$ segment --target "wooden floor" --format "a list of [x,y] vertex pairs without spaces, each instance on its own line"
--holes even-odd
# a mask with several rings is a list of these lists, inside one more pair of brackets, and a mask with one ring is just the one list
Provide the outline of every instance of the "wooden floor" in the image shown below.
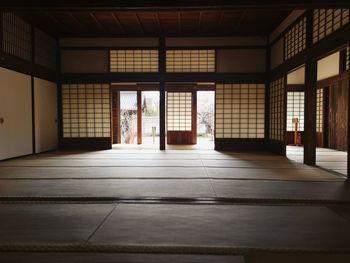
[[180,150],[168,150],[163,152],[153,149],[117,149],[89,152],[78,151],[72,152],[57,151],[0,162],[0,262],[100,262],[186,262],[325,262],[347,262],[350,258],[350,187],[341,175],[301,164],[294,155],[297,161],[265,152],[247,153],[220,152],[211,150],[186,150],[182,146]]
[[[325,148],[316,148],[316,165],[324,169],[346,176],[347,174],[347,152],[339,151],[331,149]],[[302,163],[303,161],[303,147],[287,146],[287,157],[292,160]]]

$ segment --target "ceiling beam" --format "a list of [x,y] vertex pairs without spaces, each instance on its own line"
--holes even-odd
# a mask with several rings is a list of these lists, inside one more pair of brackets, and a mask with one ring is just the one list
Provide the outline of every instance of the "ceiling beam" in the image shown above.
[[254,0],[250,1],[244,0],[238,0],[234,1],[230,0],[192,0],[194,1],[182,0],[173,1],[168,0],[158,1],[154,0],[144,1],[108,0],[30,0],[2,0],[0,5],[3,9],[20,10],[66,10],[70,9],[81,10],[118,10],[122,11],[139,10],[192,10],[233,9],[269,9],[273,8],[280,9],[302,9],[311,8],[344,7],[350,7],[350,2],[347,0],[334,0],[330,1],[310,0]]

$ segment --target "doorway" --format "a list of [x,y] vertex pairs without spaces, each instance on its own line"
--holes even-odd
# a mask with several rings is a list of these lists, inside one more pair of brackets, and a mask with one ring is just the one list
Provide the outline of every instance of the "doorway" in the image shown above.
[[197,142],[198,148],[207,149],[214,149],[214,130],[215,130],[214,126],[215,120],[214,122],[215,114],[215,91],[197,91]]

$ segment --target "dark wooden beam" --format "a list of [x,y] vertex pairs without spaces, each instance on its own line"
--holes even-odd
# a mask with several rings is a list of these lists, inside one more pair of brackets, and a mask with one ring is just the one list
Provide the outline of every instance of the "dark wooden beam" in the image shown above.
[[253,1],[239,0],[235,1],[229,0],[217,0],[195,1],[181,0],[173,1],[169,0],[159,1],[155,0],[151,1],[101,0],[97,1],[75,0],[66,1],[58,0],[34,0],[30,1],[24,0],[2,0],[1,5],[3,9],[10,9],[43,10],[41,9],[50,10],[56,9],[63,10],[71,9],[84,10],[115,10],[128,11],[137,9],[142,10],[164,10],[168,11],[181,10],[199,10],[228,9],[296,9],[319,8],[349,7],[349,1],[339,0],[328,1],[310,0],[269,0]]
[[[197,92],[198,91],[194,90],[192,92],[192,122],[191,120],[192,128],[192,144],[197,144]],[[194,89],[197,87],[193,87]]]
[[158,82],[162,81],[169,82],[205,82],[228,83],[237,84],[242,83],[253,84],[257,83],[266,84],[266,73],[161,73],[159,70],[159,73],[62,73],[60,76],[62,83],[109,83],[130,82],[134,83],[141,82]]
[[125,35],[126,31],[121,22],[120,21],[120,20],[117,14],[113,12],[112,11],[112,16],[114,20],[118,25],[118,26],[123,33],[124,33]]
[[144,33],[145,35],[145,31],[142,23],[140,19],[138,14],[136,13],[135,12],[135,17],[137,21],[137,23],[139,26],[143,35]]

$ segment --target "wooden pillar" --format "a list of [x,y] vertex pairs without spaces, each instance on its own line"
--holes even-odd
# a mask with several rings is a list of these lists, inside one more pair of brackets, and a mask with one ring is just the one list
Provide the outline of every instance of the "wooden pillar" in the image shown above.
[[192,144],[197,144],[197,91],[196,88],[193,92],[192,90],[192,122],[191,120],[192,125],[191,130],[192,128]]
[[316,165],[316,118],[317,96],[317,61],[309,56],[308,50],[312,47],[313,43],[313,10],[308,10],[306,16],[307,20],[306,29],[306,48],[307,50],[305,68],[305,91],[304,114],[304,164],[311,165]]
[[160,150],[165,150],[166,148],[166,141],[165,137],[166,129],[166,122],[165,117],[166,119],[165,108],[165,84],[166,62],[166,56],[165,39],[166,38],[163,37],[159,38],[159,80],[160,78],[159,87],[160,100],[159,105],[160,109],[159,110],[159,115],[160,121],[159,119],[160,129]]
[[137,144],[142,144],[142,95],[140,90],[138,90],[137,93]]
[[311,165],[316,165],[316,117],[317,95],[317,61],[312,60],[306,62],[305,67],[305,115],[304,120],[305,118],[304,131],[304,164]]
[[[347,110],[347,147],[347,181],[350,182],[350,153],[349,155],[350,147],[350,67],[348,70],[349,79],[348,77],[348,87]],[[350,48],[350,44],[349,42],[349,46]],[[350,54],[347,55],[350,56]],[[350,53],[350,50],[349,51]]]

